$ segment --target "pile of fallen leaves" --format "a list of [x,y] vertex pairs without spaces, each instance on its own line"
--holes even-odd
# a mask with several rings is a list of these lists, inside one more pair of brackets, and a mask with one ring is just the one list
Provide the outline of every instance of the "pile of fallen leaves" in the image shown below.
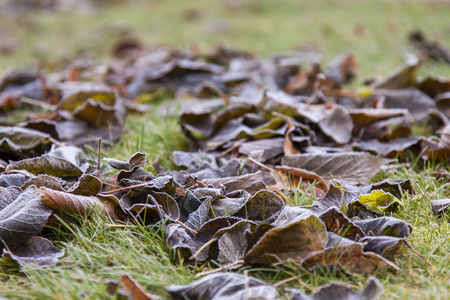
[[[105,215],[113,222],[138,222],[144,225],[159,224],[165,228],[168,246],[177,250],[185,263],[215,260],[223,266],[216,271],[232,270],[243,265],[268,265],[293,262],[306,269],[327,267],[367,275],[380,268],[399,269],[393,259],[411,246],[407,240],[413,228],[410,224],[392,216],[403,208],[403,200],[415,192],[409,179],[368,183],[375,174],[393,169],[413,158],[422,160],[445,159],[450,152],[450,79],[428,77],[419,80],[415,73],[425,57],[409,62],[382,81],[370,80],[360,89],[345,87],[356,75],[356,63],[353,54],[340,58],[325,70],[316,62],[305,68],[301,67],[307,58],[302,52],[288,53],[266,60],[241,52],[221,48],[211,55],[194,55],[163,47],[146,53],[141,48],[128,48],[121,52],[121,59],[108,66],[100,66],[90,61],[78,60],[61,73],[45,75],[40,72],[9,71],[0,79],[0,109],[5,112],[23,106],[40,107],[44,112],[29,114],[29,121],[17,124],[4,120],[0,129],[0,194],[0,237],[5,255],[23,264],[53,265],[65,253],[39,234],[46,227],[53,227],[69,216],[89,217],[92,213]],[[172,158],[179,170],[160,170],[157,164],[158,177],[145,170],[145,153],[136,153],[127,162],[109,158],[101,161],[89,156],[79,147],[104,140],[117,141],[121,136],[126,115],[141,109],[141,104],[159,97],[178,98],[184,110],[180,115],[180,127],[190,145],[190,152],[175,151]],[[245,298],[274,299],[279,295],[274,287],[254,278],[233,273],[212,272],[189,286],[171,286],[166,289],[176,299],[241,299]],[[354,292],[349,287],[334,284],[324,287],[312,297],[294,289],[292,299],[355,298],[376,299],[383,290],[376,279],[371,279],[364,291]],[[150,298],[131,278],[124,276],[122,281],[129,294]],[[297,206],[293,195],[299,190],[318,199],[310,206]],[[434,135],[428,137],[412,136],[412,125],[427,127]],[[443,199],[432,202],[436,214],[444,213],[450,205],[450,200]],[[170,112],[171,108],[151,106],[162,114]],[[435,174],[437,178],[449,178],[449,173],[443,171]],[[112,168],[119,171],[107,178]]]

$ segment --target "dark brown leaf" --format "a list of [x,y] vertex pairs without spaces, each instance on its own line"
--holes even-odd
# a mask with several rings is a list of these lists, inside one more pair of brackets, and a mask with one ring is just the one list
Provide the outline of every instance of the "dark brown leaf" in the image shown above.
[[326,245],[327,239],[326,228],[322,221],[310,212],[306,210],[295,211],[286,207],[280,214],[277,220],[272,224],[273,228],[267,231],[251,249],[249,249],[244,258],[246,263],[266,264],[270,264],[292,260],[302,262],[308,257],[315,253],[324,249]]
[[341,236],[345,237],[354,241],[358,241],[362,237],[366,235],[360,227],[355,223],[345,216],[346,215],[337,209],[334,205],[324,212],[320,214],[320,219],[326,224],[327,231],[335,233]]

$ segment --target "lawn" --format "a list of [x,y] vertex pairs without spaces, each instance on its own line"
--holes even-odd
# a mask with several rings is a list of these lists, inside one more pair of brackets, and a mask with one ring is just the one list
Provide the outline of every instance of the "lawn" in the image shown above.
[[[415,29],[421,29],[432,39],[450,48],[450,3],[443,1],[346,1],[229,0],[155,1],[138,1],[102,7],[95,11],[74,10],[62,12],[30,11],[0,15],[0,37],[12,40],[16,48],[9,54],[0,56],[0,71],[18,67],[32,70],[38,67],[49,73],[59,71],[81,54],[104,63],[111,61],[111,48],[123,34],[133,35],[148,47],[166,45],[203,52],[211,51],[219,44],[269,57],[275,53],[299,48],[321,56],[325,65],[341,54],[355,53],[359,66],[357,86],[361,86],[362,79],[372,77],[381,78],[404,63],[406,53],[414,51],[407,39],[408,33]],[[197,273],[217,268],[218,264],[214,262],[201,266],[184,263],[167,247],[162,227],[147,228],[139,225],[114,225],[101,215],[93,219],[81,219],[51,232],[52,238],[66,253],[59,264],[50,268],[20,267],[6,260],[0,260],[0,296],[14,299],[115,299],[105,293],[107,280],[118,280],[121,275],[128,274],[137,280],[147,291],[163,297],[169,297],[164,287],[170,284],[187,284],[194,280]],[[430,174],[441,166],[436,163],[415,166],[414,160],[409,167],[404,166],[382,174],[376,178],[411,179],[416,193],[402,198],[406,206],[395,216],[412,224],[414,229],[409,242],[431,265],[412,251],[406,251],[396,262],[402,271],[379,270],[374,274],[386,289],[381,299],[450,299],[449,242],[450,225],[448,217],[437,218],[432,211],[428,200],[450,198],[449,183],[437,180]],[[153,171],[152,162],[161,157],[163,166],[170,166],[168,158],[173,150],[188,150],[180,131],[177,116],[162,117],[151,111],[141,116],[129,118],[126,124],[126,133],[117,145],[102,149],[102,156],[125,160],[138,151],[144,152],[148,158],[147,170]],[[331,281],[344,282],[359,290],[365,285],[369,276],[342,274],[324,270],[312,273],[292,263],[263,268],[243,267],[236,272],[250,274],[271,284],[279,284],[281,294],[287,298],[289,294],[283,290],[289,287],[300,288],[310,292]],[[426,62],[418,75],[450,76],[450,65]],[[300,205],[310,205],[315,199],[301,196],[307,193],[300,190],[296,196]]]

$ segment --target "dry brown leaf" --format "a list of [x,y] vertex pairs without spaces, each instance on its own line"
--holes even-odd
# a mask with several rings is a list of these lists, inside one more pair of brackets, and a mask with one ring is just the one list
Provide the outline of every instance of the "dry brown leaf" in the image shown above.
[[50,208],[57,211],[61,211],[83,216],[90,213],[97,211],[115,220],[119,220],[119,219],[114,210],[113,204],[107,201],[103,201],[96,197],[81,196],[59,191],[57,191],[42,187],[33,192],[41,195],[41,201]]
[[145,292],[144,290],[134,279],[127,275],[123,275],[121,276],[121,280],[123,287],[124,291],[128,294],[128,299],[131,300],[155,300],[157,299],[153,296]]

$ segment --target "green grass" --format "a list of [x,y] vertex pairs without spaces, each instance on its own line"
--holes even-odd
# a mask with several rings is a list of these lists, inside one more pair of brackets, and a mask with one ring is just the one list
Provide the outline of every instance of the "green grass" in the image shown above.
[[[407,32],[415,28],[421,28],[431,36],[450,48],[450,4],[435,1],[325,1],[249,0],[235,10],[225,1],[196,0],[192,1],[142,1],[140,6],[119,5],[86,15],[72,12],[62,14],[32,13],[18,16],[8,15],[0,18],[0,29],[16,39],[19,47],[12,55],[0,57],[0,71],[10,67],[31,67],[38,63],[49,71],[60,70],[78,54],[84,51],[104,62],[108,61],[108,54],[120,28],[129,27],[148,46],[166,44],[188,49],[194,42],[201,51],[209,51],[220,43],[268,57],[271,53],[299,48],[322,52],[325,62],[329,62],[337,55],[349,52],[356,53],[362,77],[383,76],[403,63],[404,53],[412,50],[406,41]],[[136,226],[110,227],[111,222],[99,216],[49,232],[59,247],[65,249],[66,255],[57,266],[45,269],[28,267],[20,268],[8,261],[0,260],[0,295],[20,299],[107,299],[105,280],[118,280],[121,274],[130,274],[150,292],[167,297],[164,287],[169,284],[185,284],[194,280],[195,271],[204,271],[218,266],[214,261],[201,269],[179,261],[174,253],[167,248],[163,231],[159,227],[147,228]],[[409,240],[412,246],[432,263],[433,268],[409,250],[397,262],[402,271],[379,270],[376,274],[386,289],[382,299],[450,299],[449,257],[450,247],[448,242],[450,227],[447,216],[439,218],[432,214],[429,200],[450,197],[449,183],[436,181],[430,174],[439,167],[430,165],[420,168],[402,168],[382,176],[393,179],[411,178],[417,194],[404,196],[405,207],[396,216],[414,225],[414,230]],[[153,171],[151,164],[159,155],[163,167],[171,166],[168,159],[172,150],[188,149],[179,132],[177,116],[162,118],[154,111],[141,116],[127,119],[126,133],[116,146],[102,148],[102,156],[126,160],[137,151],[146,152],[149,163],[146,168]],[[289,279],[287,283],[279,285],[279,291],[287,297],[284,288],[293,287],[314,291],[319,285],[335,280],[348,283],[360,290],[369,277],[356,275],[344,276],[323,270],[313,274],[291,263],[262,269],[247,267],[239,269],[273,284]],[[449,66],[429,62],[420,74],[449,75]],[[310,204],[314,200],[304,191],[292,195],[292,202],[301,205]],[[187,12],[197,10],[202,17],[192,20],[186,18]],[[210,31],[226,23],[227,31]]]

